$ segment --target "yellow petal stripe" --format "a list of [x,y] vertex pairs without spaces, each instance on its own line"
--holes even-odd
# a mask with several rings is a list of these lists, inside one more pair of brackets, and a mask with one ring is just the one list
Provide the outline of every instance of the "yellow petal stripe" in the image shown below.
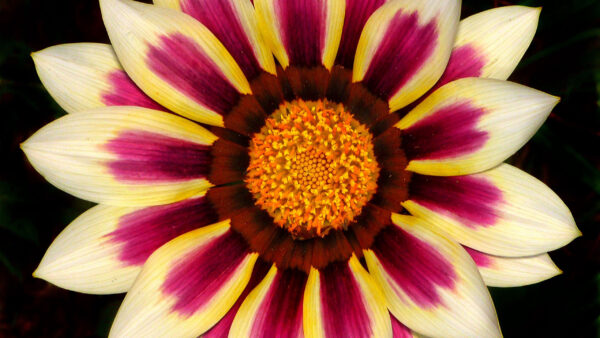
[[278,337],[282,336],[291,337],[303,337],[302,314],[304,291],[307,279],[307,274],[297,270],[277,270],[274,264],[261,283],[249,294],[236,315],[229,333],[229,337]]
[[392,331],[391,320],[385,306],[386,301],[382,292],[378,285],[360,263],[354,255],[346,263],[334,263],[321,271],[313,268],[311,269],[304,296],[304,332],[306,337],[368,336],[375,337],[392,337]]
[[329,69],[333,66],[340,42],[344,20],[346,1],[342,0],[307,0],[292,2],[284,0],[255,0],[254,4],[257,12],[259,27],[271,50],[283,68],[287,68],[289,65],[304,66],[315,66],[321,64]]
[[255,75],[258,69],[254,69],[253,61],[248,64],[241,59],[254,58],[263,70],[275,75],[276,71],[273,56],[260,33],[254,7],[250,1],[242,0],[154,0],[154,4],[182,11],[195,18],[211,30],[214,35],[222,42],[236,60],[247,76]]
[[[427,0],[421,1],[400,0],[387,2],[374,12],[367,22],[360,37],[354,62],[353,75],[353,82],[367,81],[370,87],[376,87],[382,90],[382,85],[373,83],[385,81],[385,91],[377,94],[386,96],[389,101],[390,111],[395,111],[413,102],[433,86],[443,73],[450,55],[458,25],[460,10],[460,2],[455,0]],[[422,53],[411,55],[415,50],[421,47],[425,48]],[[427,38],[422,41],[415,41],[420,34]],[[372,73],[371,68],[378,70],[372,74],[373,79],[365,77]],[[404,44],[403,48],[397,48],[397,44]],[[385,64],[393,66],[383,70]],[[419,45],[427,43],[427,48]],[[400,61],[402,57],[408,59]]]
[[[217,224],[189,232],[167,243],[151,256],[120,307],[110,332],[110,337],[129,337],[133,336],[154,337],[195,337],[207,331],[224,316],[243,291],[250,278],[257,254],[246,254],[241,263],[233,272],[221,272],[221,277],[226,277],[216,290],[207,290],[212,292],[210,298],[202,300],[201,307],[193,306],[191,311],[185,306],[190,306],[197,302],[196,293],[206,292],[203,285],[196,285],[194,279],[189,276],[182,281],[173,281],[182,292],[186,292],[187,298],[183,298],[165,291],[165,286],[171,274],[183,265],[196,262],[195,253],[229,235],[229,222],[225,221]],[[211,264],[210,258],[197,264],[196,269],[202,269],[205,264]],[[187,273],[193,274],[194,267],[189,265]]]
[[[222,116],[210,108],[208,102],[200,102],[181,88],[189,88],[189,84],[179,83],[179,87],[165,80],[166,73],[161,76],[148,65],[147,60],[152,47],[164,53],[165,57],[189,57],[183,54],[173,55],[171,51],[163,50],[162,39],[175,36],[193,45],[193,49],[187,52],[200,53],[216,66],[212,73],[220,73],[239,93],[246,94],[251,93],[249,84],[242,71],[225,48],[211,32],[196,20],[176,10],[150,5],[128,0],[101,0],[100,3],[104,22],[114,49],[123,67],[138,86],[156,101],[178,114],[208,124],[223,125]],[[172,81],[187,81],[192,79],[177,78]],[[203,67],[213,67],[204,63]],[[178,71],[173,69],[171,75]]]

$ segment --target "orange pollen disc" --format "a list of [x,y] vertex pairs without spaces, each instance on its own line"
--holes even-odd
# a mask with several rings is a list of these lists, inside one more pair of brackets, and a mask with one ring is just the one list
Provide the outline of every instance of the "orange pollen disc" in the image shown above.
[[325,101],[308,101],[297,100],[285,103],[267,119],[264,127],[252,139],[249,148],[250,160],[245,181],[258,206],[267,211],[278,225],[288,230],[295,238],[306,239],[318,236],[324,237],[331,229],[346,229],[349,223],[360,214],[364,205],[371,199],[377,188],[379,169],[374,153],[371,135],[365,126],[356,121],[349,112],[345,111],[343,105]]

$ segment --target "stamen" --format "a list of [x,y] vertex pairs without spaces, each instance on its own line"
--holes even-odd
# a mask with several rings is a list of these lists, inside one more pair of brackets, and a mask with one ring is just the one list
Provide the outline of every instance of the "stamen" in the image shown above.
[[252,138],[249,149],[250,159],[245,181],[257,204],[272,216],[276,224],[288,230],[295,238],[304,239],[319,236],[323,237],[333,229],[346,229],[349,223],[361,213],[363,207],[371,198],[376,191],[379,168],[373,152],[372,136],[364,125],[355,120],[349,112],[345,111],[343,105],[324,101],[307,101],[298,100],[285,103],[267,119],[264,127]]

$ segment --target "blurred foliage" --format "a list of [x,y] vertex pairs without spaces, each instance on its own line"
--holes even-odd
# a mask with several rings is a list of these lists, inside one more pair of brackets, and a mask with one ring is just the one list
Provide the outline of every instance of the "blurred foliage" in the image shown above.
[[[600,3],[596,0],[499,1],[485,0],[463,0],[463,17],[496,6],[519,4],[530,6],[543,6],[538,32],[528,52],[510,79],[561,97],[562,101],[530,143],[511,158],[511,162],[539,178],[556,191],[570,208],[584,236],[551,254],[558,266],[564,271],[563,275],[542,283],[521,288],[491,289],[505,336],[567,336],[594,337],[600,335],[600,233],[598,225],[600,218],[599,140],[600,136]],[[84,295],[63,290],[30,276],[51,242],[66,225],[92,204],[74,198],[52,187],[28,164],[19,148],[19,144],[41,127],[65,112],[49,97],[36,76],[29,53],[55,44],[86,41],[108,42],[96,0],[72,0],[54,1],[32,0],[0,0],[0,102],[2,118],[0,125],[0,146],[4,165],[0,166],[0,336],[60,337],[77,336],[105,336],[123,295],[105,296]]]

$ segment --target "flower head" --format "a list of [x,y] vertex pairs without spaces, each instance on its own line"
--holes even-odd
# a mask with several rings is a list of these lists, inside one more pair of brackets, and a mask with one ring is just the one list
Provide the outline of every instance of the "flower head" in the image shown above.
[[112,336],[363,336],[500,336],[500,327],[486,286],[519,286],[544,280],[560,273],[546,253],[564,245],[580,234],[567,207],[547,186],[517,168],[502,163],[534,135],[559,98],[505,80],[524,54],[536,29],[539,9],[517,6],[496,8],[459,21],[460,0],[155,0],[154,6],[129,0],[100,0],[103,17],[112,45],[85,43],[53,46],[32,55],[42,82],[68,114],[39,130],[21,146],[33,166],[52,184],[78,197],[99,203],[70,224],[50,247],[34,275],[71,290],[99,294],[128,292],[111,329]]

